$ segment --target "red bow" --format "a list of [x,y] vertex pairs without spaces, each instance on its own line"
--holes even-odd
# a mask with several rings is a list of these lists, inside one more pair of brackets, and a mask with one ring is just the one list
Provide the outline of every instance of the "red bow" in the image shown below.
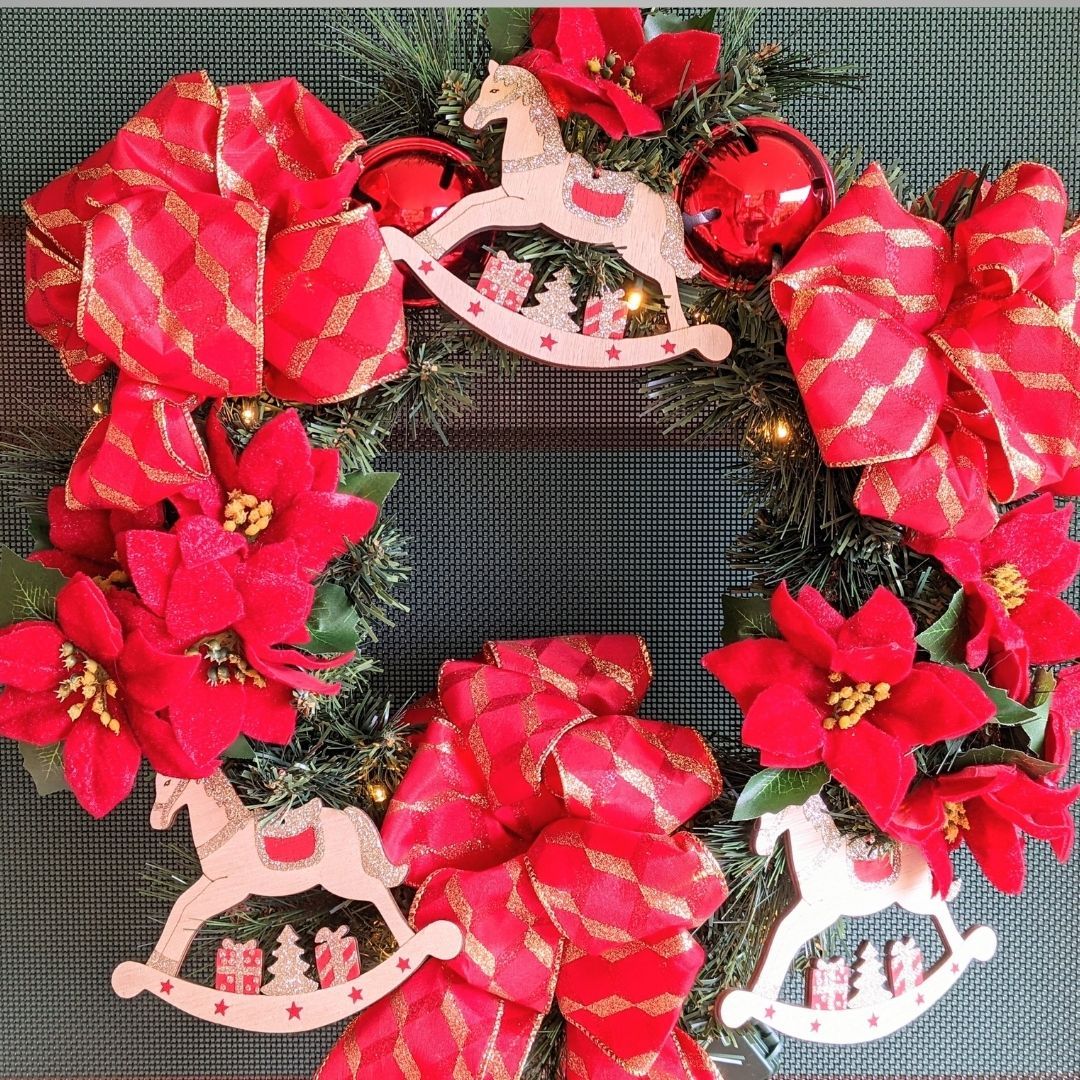
[[353,156],[363,138],[293,79],[216,89],[204,72],[173,78],[110,142],[26,201],[28,216],[26,311],[30,323],[58,350],[71,377],[90,383],[112,363],[120,369],[110,414],[93,428],[75,459],[67,489],[69,505],[135,510],[209,474],[207,458],[189,415],[207,397],[258,394],[263,386],[279,398],[312,403],[345,399],[395,375],[405,366],[402,285],[368,207],[347,208],[361,167]]
[[879,166],[869,168],[773,282],[773,300],[788,326],[788,354],[825,460],[831,466],[867,465],[855,498],[861,512],[901,523],[927,535],[973,539],[989,533],[997,517],[991,500],[1012,501],[1042,489],[1076,494],[1080,481],[1080,229],[1064,232],[1066,197],[1059,175],[1042,165],[1020,163],[978,194],[973,212],[949,235],[937,222],[914,216],[897,203]]
[[413,709],[410,720],[427,724],[422,744],[390,807],[382,833],[390,857],[410,864],[409,883],[420,887],[410,916],[416,927],[449,918],[465,931],[464,951],[446,964],[428,963],[400,989],[353,1021],[318,1073],[319,1080],[449,1076],[483,1080],[519,1078],[532,1041],[554,999],[568,1024],[563,1066],[568,1080],[625,1080],[629,1077],[710,1080],[716,1075],[702,1048],[676,1025],[704,956],[691,934],[720,905],[727,891],[719,866],[695,836],[675,829],[720,793],[722,779],[704,742],[694,730],[633,717],[651,677],[644,643],[632,636],[595,636],[489,643],[478,661],[445,663],[433,698]]

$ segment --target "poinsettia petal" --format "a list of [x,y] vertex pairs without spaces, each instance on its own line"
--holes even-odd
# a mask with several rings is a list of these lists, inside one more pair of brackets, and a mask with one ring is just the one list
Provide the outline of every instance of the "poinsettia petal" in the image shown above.
[[206,423],[206,440],[208,455],[214,479],[214,486],[226,492],[238,488],[240,484],[239,472],[236,453],[229,435],[220,417],[220,407],[216,407],[211,410]]
[[118,671],[124,694],[147,710],[155,711],[166,707],[183,696],[201,664],[198,655],[168,651],[151,641],[142,630],[136,630],[127,636],[118,664]]
[[987,571],[1006,564],[1014,565],[1033,591],[1059,596],[1071,584],[1080,569],[1080,545],[1069,538],[1073,510],[1071,506],[1056,511],[1053,496],[1045,494],[1015,508],[1001,518],[997,526],[983,544],[983,563]]
[[996,712],[994,704],[972,679],[961,671],[938,664],[920,662],[915,664],[909,677],[891,688],[890,697],[876,706],[867,719],[892,735],[907,748],[940,742],[973,732],[994,718]]
[[178,542],[181,562],[187,568],[198,568],[211,563],[228,559],[244,549],[246,542],[242,536],[225,530],[219,521],[203,515],[181,518],[172,531]]
[[981,546],[978,541],[951,538],[946,540],[917,533],[911,533],[907,538],[907,543],[914,551],[931,556],[939,561],[947,572],[962,585],[982,580],[983,567]]
[[1073,734],[1080,726],[1080,665],[1074,665],[1057,672],[1057,684],[1051,700],[1048,724],[1045,737],[1044,754],[1047,760],[1055,763],[1060,767],[1054,775],[1060,775],[1071,761]]
[[219,767],[220,761],[216,756],[208,759],[194,760],[180,744],[171,724],[150,710],[135,707],[128,710],[127,718],[143,754],[155,771],[166,776],[194,779],[206,777]]
[[865,721],[860,721],[852,728],[844,730],[837,727],[824,733],[823,759],[833,776],[861,802],[874,822],[887,831],[889,823],[915,776],[915,765],[910,755],[906,754],[898,740],[886,732]]
[[288,542],[259,547],[236,571],[236,585],[243,598],[243,616],[235,621],[235,628],[246,641],[269,645],[284,641],[307,641],[306,622],[314,602],[315,591],[311,583],[295,572],[288,573],[288,566],[297,567],[297,552],[294,544]]
[[843,624],[843,618],[822,596],[816,589],[806,585],[800,592],[797,600],[791,595],[786,582],[781,582],[771,598],[771,614],[780,632],[789,644],[819,668],[829,671],[835,646],[835,636]]
[[341,472],[340,455],[337,450],[325,448],[312,448],[311,453],[311,460],[313,472],[311,490],[316,491],[335,492],[341,481]]
[[759,749],[763,765],[795,768],[810,766],[820,761],[824,730],[822,724],[822,711],[794,687],[778,684],[768,688],[758,696],[746,715],[742,731],[743,743]]
[[1071,849],[1075,827],[1069,810],[1080,792],[1080,788],[1061,789],[1029,776],[1017,768],[1006,769],[1009,779],[985,796],[988,805],[992,806],[1004,817],[1032,836],[1052,842],[1060,858],[1065,858]]
[[72,723],[65,708],[51,691],[26,691],[10,686],[0,691],[0,736],[30,743],[36,746],[46,746],[59,741],[71,733]]
[[262,688],[249,688],[243,731],[245,735],[266,743],[283,745],[289,742],[295,730],[297,715],[292,689],[282,682],[271,680]]
[[269,680],[276,680],[294,689],[335,696],[340,688],[340,684],[325,682],[310,674],[309,670],[328,670],[346,664],[356,654],[348,653],[329,659],[318,659],[296,650],[263,646],[256,643],[247,643],[246,650],[249,663]]
[[112,561],[115,549],[115,541],[108,511],[96,509],[73,510],[67,507],[65,489],[61,486],[51,488],[47,499],[46,508],[49,526],[49,539],[54,548],[97,563],[108,563]]
[[[600,37],[605,47],[605,53],[600,55],[601,60],[608,50],[618,54],[622,61],[628,61],[637,56],[645,45],[644,29],[641,9],[633,7],[599,7],[582,9],[564,8],[563,12],[578,10],[591,11],[599,31]],[[563,39],[560,35],[556,43],[561,55],[566,59],[566,54],[562,52]]]
[[204,661],[201,669],[192,680],[184,695],[170,706],[168,715],[178,746],[187,757],[196,762],[207,762],[216,758],[235,741],[243,728],[248,695],[244,685],[232,679],[211,684],[208,680]]
[[879,586],[867,601],[853,616],[846,620],[836,635],[836,645],[831,661],[832,668],[861,681],[899,683],[909,675],[916,650],[914,623],[905,605],[894,594]]
[[297,412],[292,408],[279,414],[259,428],[241,454],[239,460],[239,486],[243,491],[272,502],[276,510],[284,508],[301,492],[310,490],[315,472],[311,462],[311,444]]
[[1055,596],[1031,592],[1022,604],[1011,613],[1013,622],[1022,632],[1029,649],[1031,663],[1046,664],[1075,660],[1080,656],[1080,614],[1067,603]]
[[131,793],[141,760],[141,752],[130,730],[123,722],[118,733],[111,732],[93,716],[76,721],[66,739],[64,749],[64,767],[66,780],[80,804],[95,818],[103,817]]
[[157,615],[164,614],[172,574],[179,563],[179,544],[172,534],[145,530],[131,530],[123,534],[118,541],[120,560],[144,603]]
[[379,505],[368,500],[345,494],[318,492],[302,492],[282,512],[274,514],[264,536],[266,542],[290,539],[296,544],[303,572],[310,577],[321,571],[331,559],[345,552],[350,544],[356,544],[370,532],[379,514]]
[[1016,701],[1026,702],[1030,692],[1030,667],[1031,661],[1029,647],[1022,632],[1010,625],[1003,638],[991,637],[984,666],[986,676],[993,685],[1003,689]]
[[86,575],[78,574],[59,590],[56,599],[56,617],[64,637],[89,656],[99,661],[111,662],[118,656],[123,645],[123,637],[119,621],[109,607],[102,589]]
[[827,684],[824,673],[787,642],[775,639],[762,638],[735,642],[708,653],[702,660],[703,664],[735,698],[741,710],[746,714],[760,693],[779,682],[801,690],[809,697],[819,696],[823,701],[827,694]]
[[108,564],[97,563],[58,549],[48,549],[32,552],[26,557],[28,561],[57,570],[66,577],[73,577],[77,573],[83,573],[91,577],[106,577],[114,567]]
[[1013,825],[998,814],[981,798],[965,803],[965,811],[970,827],[963,831],[963,838],[989,882],[1005,894],[1017,894],[1022,891],[1026,870],[1024,854],[1025,838]]
[[619,117],[622,126],[626,134],[632,137],[638,137],[660,131],[664,125],[656,110],[649,105],[636,100],[624,88],[609,80],[602,80],[598,88],[601,95],[607,99]]
[[51,621],[27,620],[0,629],[0,685],[31,691],[54,690],[65,676],[66,672],[60,657],[60,649],[65,639],[59,628]]
[[981,666],[987,658],[991,639],[995,637],[1001,638],[1002,634],[1016,636],[1016,631],[1011,625],[1008,614],[996,592],[980,579],[977,583],[964,586],[964,605],[963,609],[964,631],[967,639],[965,645],[965,661],[969,667],[976,668]]
[[244,601],[232,577],[222,564],[213,562],[193,568],[179,566],[173,574],[165,611],[165,620],[168,631],[185,647],[201,637],[219,632],[237,623],[244,615]]
[[693,88],[703,88],[716,81],[721,45],[720,35],[703,30],[687,30],[682,32],[661,34],[644,44],[633,58],[634,75],[630,87],[654,108],[663,109],[671,105],[679,95]]

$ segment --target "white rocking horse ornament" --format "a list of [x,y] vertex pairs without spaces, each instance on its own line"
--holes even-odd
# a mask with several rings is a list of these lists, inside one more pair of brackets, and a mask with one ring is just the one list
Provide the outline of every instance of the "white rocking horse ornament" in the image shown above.
[[[775,924],[749,989],[728,991],[717,1000],[717,1015],[724,1025],[737,1029],[753,1018],[786,1035],[810,1041],[837,1044],[859,1043],[883,1037],[914,1021],[953,986],[973,960],[988,961],[996,951],[997,939],[992,929],[978,925],[960,933],[945,898],[934,893],[930,870],[919,847],[904,843],[877,855],[867,841],[844,839],[818,795],[803,804],[762,816],[755,827],[753,846],[756,854],[769,855],[780,836],[786,834],[788,866],[796,891],[796,901]],[[929,916],[936,928],[945,952],[920,982],[863,1007],[853,998],[848,1008],[817,1008],[780,1001],[780,990],[799,948],[844,917],[860,917],[880,913],[894,904],[913,914]]]
[[[158,775],[156,800],[151,813],[152,828],[169,829],[180,807],[187,807],[202,874],[176,901],[148,963],[123,962],[113,973],[113,988],[120,997],[132,997],[146,989],[184,1012],[227,1026],[262,1032],[302,1031],[333,1023],[361,1010],[394,990],[430,956],[448,960],[459,952],[464,941],[460,929],[447,921],[433,922],[414,934],[389,890],[404,880],[405,868],[393,865],[384,854],[376,825],[359,809],[330,810],[316,800],[283,816],[262,815],[244,806],[220,770],[204,780],[183,780]],[[376,907],[399,945],[392,955],[356,979],[288,999],[224,992],[185,981],[178,975],[193,940],[206,921],[255,895],[278,897],[293,895],[318,886],[344,899],[370,902]]]
[[[695,351],[707,361],[720,362],[731,352],[731,338],[721,327],[709,324],[688,326],[679,298],[678,280],[692,278],[701,268],[686,255],[681,212],[672,198],[649,189],[632,174],[597,169],[565,149],[556,115],[539,80],[524,68],[492,62],[476,102],[463,114],[464,125],[477,132],[497,119],[506,120],[500,185],[464,197],[414,238],[387,226],[381,232],[393,259],[406,263],[421,283],[459,318],[504,347],[550,365],[583,368],[645,368]],[[669,332],[645,337],[609,339],[562,331],[556,334],[523,314],[493,303],[442,267],[436,260],[472,235],[493,230],[528,229],[541,226],[567,239],[614,248],[635,271],[656,281],[664,295]]]

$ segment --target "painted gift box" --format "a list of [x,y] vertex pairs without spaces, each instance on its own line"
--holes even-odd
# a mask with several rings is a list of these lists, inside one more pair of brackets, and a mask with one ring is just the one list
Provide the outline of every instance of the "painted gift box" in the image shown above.
[[476,288],[485,297],[512,311],[519,311],[524,303],[534,278],[528,263],[518,262],[507,256],[505,252],[499,251],[489,256]]
[[813,961],[807,972],[807,1003],[810,1008],[824,1010],[842,1010],[847,1008],[851,978],[850,966],[844,957],[835,957],[830,959],[818,958]]
[[628,318],[628,309],[623,288],[603,290],[599,296],[590,297],[585,308],[582,331],[585,335],[611,339],[620,339],[624,337]]
[[243,943],[238,943],[226,937],[216,952],[215,975],[215,988],[220,991],[248,995],[259,994],[262,981],[263,954],[255,938]]
[[891,990],[894,995],[898,996],[912,989],[924,981],[924,958],[921,949],[912,936],[906,935],[899,940],[889,942],[887,948],[887,971]]
[[360,977],[361,970],[356,939],[349,935],[347,926],[343,925],[332,931],[328,928],[323,928],[318,931],[315,938],[315,960],[320,986],[324,988],[352,981]]

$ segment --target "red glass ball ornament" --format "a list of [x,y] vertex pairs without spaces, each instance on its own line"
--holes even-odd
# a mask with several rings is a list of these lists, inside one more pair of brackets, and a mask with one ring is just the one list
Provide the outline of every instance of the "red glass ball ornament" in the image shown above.
[[[489,185],[482,169],[475,165],[465,151],[439,140],[419,136],[392,139],[375,146],[363,153],[363,169],[357,187],[357,197],[372,206],[378,225],[395,227],[412,236],[422,231],[462,198]],[[470,271],[479,269],[483,260],[482,239],[472,238],[440,259],[441,264],[457,276],[467,276]],[[407,307],[433,307],[438,301],[410,277],[405,284],[404,302]]]
[[711,282],[725,287],[748,288],[788,260],[836,202],[833,175],[822,153],[802,132],[772,119],[751,118],[744,121],[745,133],[727,127],[714,130],[712,144],[702,143],[684,158],[676,198],[685,218],[687,254],[702,265],[702,274]]

